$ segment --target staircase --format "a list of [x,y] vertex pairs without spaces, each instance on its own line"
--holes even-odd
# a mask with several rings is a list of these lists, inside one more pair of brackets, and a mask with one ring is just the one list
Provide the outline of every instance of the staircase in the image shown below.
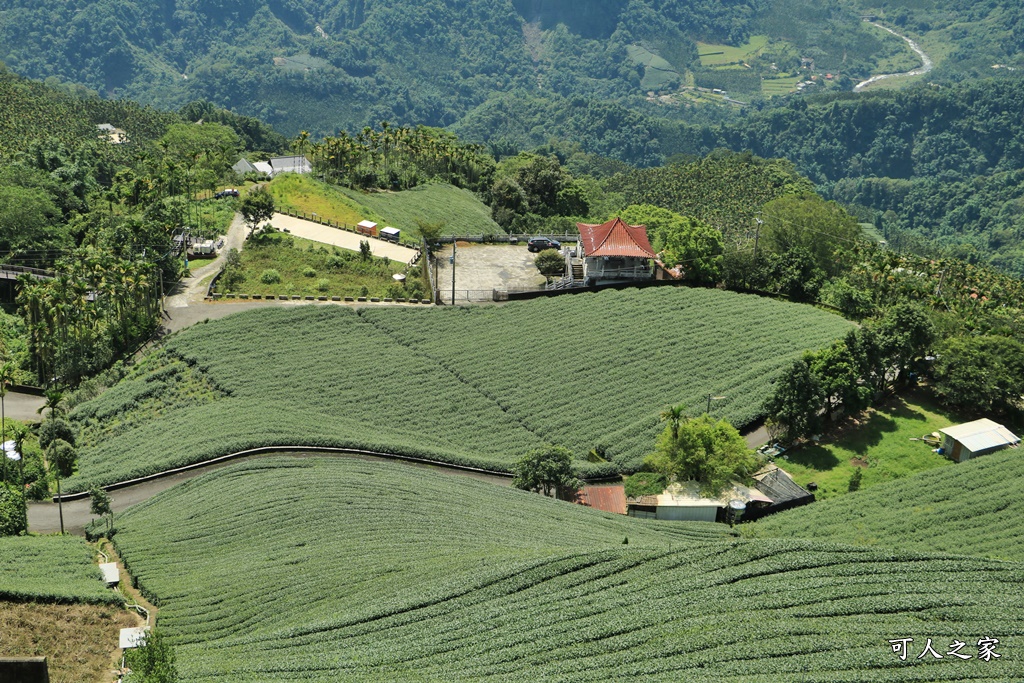
[[578,281],[582,283],[584,279],[584,270],[582,262],[573,262],[571,265],[571,276],[572,280]]

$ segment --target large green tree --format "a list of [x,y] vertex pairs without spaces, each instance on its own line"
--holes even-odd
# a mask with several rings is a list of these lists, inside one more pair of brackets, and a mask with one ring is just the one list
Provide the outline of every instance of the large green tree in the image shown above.
[[838,267],[835,255],[836,250],[850,247],[860,239],[860,227],[855,219],[836,203],[827,201],[815,194],[782,196],[764,205],[762,213],[761,244],[769,251],[780,255],[797,248],[806,250],[813,258],[815,265],[823,271],[834,275]]
[[1018,416],[1024,403],[1024,343],[1012,338],[989,336],[961,336],[946,340],[937,350],[937,359],[933,372],[936,392],[947,404],[969,413],[979,415]]
[[735,428],[725,420],[715,420],[708,415],[675,423],[672,419],[657,440],[655,452],[645,460],[645,466],[677,481],[697,481],[705,495],[717,495],[734,481],[745,482],[754,472],[758,464],[744,439]]
[[681,265],[686,278],[692,281],[710,283],[718,281],[722,274],[723,247],[721,231],[697,219],[688,217],[663,208],[648,204],[630,205],[622,211],[621,217],[630,224],[641,224],[646,226],[648,235],[654,250],[661,255],[662,262],[669,267]]
[[790,441],[806,437],[819,433],[823,427],[822,412],[826,397],[825,392],[819,380],[811,371],[812,355],[807,353],[803,358],[797,360],[775,381],[775,390],[764,405],[765,414],[783,430],[786,439]]
[[561,446],[550,446],[550,447],[534,449],[517,462],[513,469],[515,475],[512,484],[516,488],[541,493],[546,496],[554,495],[562,497],[577,490],[582,485],[574,473],[571,451]]

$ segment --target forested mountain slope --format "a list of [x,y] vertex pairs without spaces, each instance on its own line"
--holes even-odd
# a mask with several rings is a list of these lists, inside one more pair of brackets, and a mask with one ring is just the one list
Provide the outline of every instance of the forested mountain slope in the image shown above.
[[[841,65],[854,79],[907,50],[896,37],[864,27],[855,8],[835,5],[822,10],[806,0],[600,0],[416,0],[175,0],[9,0],[0,11],[0,57],[16,72],[35,78],[54,77],[112,95],[169,108],[200,98],[262,119],[293,135],[303,128],[321,134],[387,120],[448,126],[496,95],[522,90],[533,96],[623,100],[632,108],[644,108],[648,88],[672,90],[707,76],[697,43],[740,45],[759,32],[773,41],[769,47],[738,52],[740,61],[764,57],[765,67],[774,60],[799,68],[799,53],[812,49],[824,68]],[[736,82],[738,72],[731,66],[717,77]],[[663,70],[665,78],[652,80],[651,68]],[[748,85],[761,89],[756,75]]]

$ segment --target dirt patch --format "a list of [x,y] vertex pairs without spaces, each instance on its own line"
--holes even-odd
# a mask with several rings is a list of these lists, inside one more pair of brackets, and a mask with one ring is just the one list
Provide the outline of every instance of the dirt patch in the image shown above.
[[869,467],[869,462],[865,459],[859,457],[855,457],[850,459],[850,464],[855,467],[865,469]]
[[0,601],[0,649],[6,657],[47,657],[50,683],[108,682],[114,679],[116,671],[120,664],[120,651],[117,646],[120,628],[142,626],[141,618],[118,607],[83,605],[59,605]]

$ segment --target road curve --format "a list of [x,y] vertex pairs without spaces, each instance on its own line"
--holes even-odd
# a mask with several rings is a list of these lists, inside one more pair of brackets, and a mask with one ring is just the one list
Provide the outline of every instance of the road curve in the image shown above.
[[919,47],[917,43],[908,37],[900,34],[893,30],[883,25],[876,22],[867,22],[904,40],[910,47],[922,60],[922,66],[907,72],[883,74],[877,75],[859,83],[854,87],[854,91],[860,91],[873,83],[891,78],[917,76],[930,72],[934,67],[933,62],[929,56]]
[[[161,492],[186,481],[240,461],[279,456],[298,458],[327,457],[345,457],[374,462],[403,462],[408,465],[481,480],[504,486],[511,486],[511,475],[431,461],[386,454],[374,454],[346,449],[318,449],[303,447],[276,447],[251,450],[218,458],[213,460],[128,482],[123,482],[110,487],[111,506],[115,515],[129,507],[147,500]],[[84,536],[84,527],[98,516],[89,513],[90,501],[84,493],[69,501],[66,496],[62,507],[65,532]],[[30,533],[58,533],[60,529],[59,506],[52,502],[30,502],[28,508],[28,524]]]

